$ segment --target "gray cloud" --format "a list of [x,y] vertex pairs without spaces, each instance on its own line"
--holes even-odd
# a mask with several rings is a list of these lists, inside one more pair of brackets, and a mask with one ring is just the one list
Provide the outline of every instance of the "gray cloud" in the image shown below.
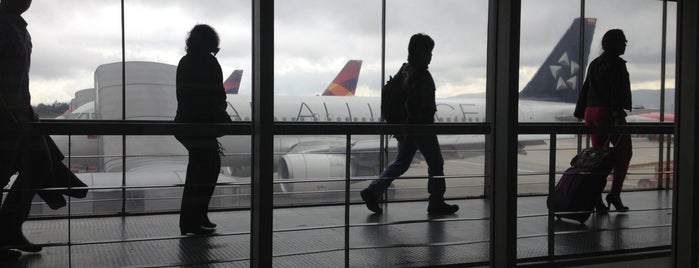
[[[361,58],[364,62],[358,86],[374,95],[380,89],[381,25],[381,7],[379,1],[367,0],[328,1],[324,0],[280,0],[275,2],[275,60],[277,93],[288,95],[315,95],[323,90],[347,60]],[[120,6],[118,1],[104,0],[79,1],[65,0],[61,1],[35,1],[26,16],[35,42],[32,71],[33,83],[39,87],[58,80],[73,80],[51,89],[68,93],[48,94],[38,89],[32,92],[34,101],[51,102],[46,96],[62,96],[92,85],[92,77],[80,77],[93,72],[101,64],[121,60],[121,35]],[[448,88],[443,94],[456,94],[455,90],[482,90],[487,50],[487,1],[432,0],[387,0],[386,72],[391,75],[406,58],[408,38],[417,31],[429,34],[436,42],[431,69],[438,85]],[[234,69],[246,69],[240,92],[249,94],[251,69],[251,6],[249,0],[215,0],[201,1],[179,0],[130,0],[125,2],[127,60],[148,60],[175,64],[183,54],[185,36],[195,23],[206,23],[215,27],[221,36],[221,52],[218,57],[224,69],[224,76]],[[630,6],[624,1],[588,1],[587,16],[599,18],[590,57],[598,56],[600,36],[608,29],[621,27],[627,34],[629,45],[625,58],[629,61],[633,82],[644,83],[659,79],[661,1],[640,2]],[[576,1],[542,0],[523,1],[520,60],[522,69],[529,70],[538,68],[580,11]],[[668,42],[669,58],[674,56],[673,42]],[[670,15],[671,26],[675,17]],[[674,40],[672,32],[667,38]]]

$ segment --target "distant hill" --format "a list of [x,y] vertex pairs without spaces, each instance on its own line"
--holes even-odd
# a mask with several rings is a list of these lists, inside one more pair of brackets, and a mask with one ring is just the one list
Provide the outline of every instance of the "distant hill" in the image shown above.
[[33,106],[34,112],[38,114],[40,118],[51,119],[55,118],[60,115],[64,113],[69,107],[68,103],[59,102],[55,102],[52,104],[45,104],[41,103],[36,106]]
[[[632,101],[634,106],[642,106],[648,109],[660,109],[660,90],[655,90],[641,89],[639,90],[632,90]],[[666,89],[665,96],[665,108],[667,112],[674,112],[675,107],[674,103],[675,89]]]
[[483,92],[479,92],[481,93],[466,93],[453,96],[447,98],[462,99],[468,99],[472,98],[477,99],[484,99],[485,97],[485,93]]

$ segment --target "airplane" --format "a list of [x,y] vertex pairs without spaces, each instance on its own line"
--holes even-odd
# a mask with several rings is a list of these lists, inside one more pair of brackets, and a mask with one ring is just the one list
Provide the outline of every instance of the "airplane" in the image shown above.
[[[577,97],[579,68],[585,66],[596,22],[594,18],[583,19],[585,32],[585,56],[580,60],[578,40],[581,20],[576,18],[538,71],[520,93],[519,112],[519,122],[533,121],[548,122],[567,120],[572,113]],[[282,122],[380,122],[380,97],[364,97],[354,96],[361,64],[361,60],[350,60],[321,96],[280,96],[275,98],[275,121]],[[343,178],[345,168],[344,137],[329,137],[280,135],[274,138],[276,168],[280,191],[294,192],[294,181],[312,178]],[[146,148],[157,157],[151,157],[146,153],[127,158],[127,164],[122,163],[121,157],[105,157],[121,151],[121,138],[111,137],[100,137],[95,148],[83,155],[85,159],[97,159],[97,166],[75,167],[81,171],[121,172],[124,164],[127,172],[162,170],[164,166],[186,166],[186,150],[172,137],[156,137],[134,136],[127,139],[127,152],[140,152]],[[436,123],[461,122],[485,122],[485,100],[481,98],[437,98]],[[250,136],[224,136],[219,139],[225,150],[225,155],[222,159],[223,175],[235,178],[250,177]],[[352,176],[376,175],[379,169],[377,162],[380,140],[375,136],[358,138],[352,142]],[[467,157],[466,149],[483,149],[484,139],[483,135],[444,135],[439,137],[445,159]],[[233,121],[251,121],[251,96],[235,94],[227,94],[227,111]],[[542,144],[548,136],[525,135],[519,138],[520,148],[534,144]],[[165,97],[150,94],[138,98],[154,98],[153,101],[139,100],[150,105],[157,101],[162,102]],[[169,103],[159,103],[156,107],[176,107],[176,101],[171,97],[167,97]],[[395,152],[395,141],[389,141],[386,145],[391,152]],[[56,136],[57,143],[66,153],[67,142],[59,142]],[[81,162],[79,157],[71,160],[71,167]],[[165,89],[174,95],[174,84]],[[175,112],[161,112],[173,119]],[[108,94],[106,87],[95,95]],[[83,142],[73,141],[74,146],[83,146]],[[107,118],[103,113],[94,118]],[[162,160],[168,156],[178,160]],[[103,105],[112,105],[103,98]],[[166,151],[153,152],[155,147]],[[139,116],[133,118],[146,118],[153,115]],[[93,112],[97,105],[93,103]]]
[[[102,142],[98,136],[92,135],[75,135],[70,137],[70,142],[67,136],[53,136],[54,140],[66,155],[68,151],[68,143],[71,143],[71,153],[70,164],[66,163],[74,173],[104,171],[104,167],[100,167],[101,163],[101,155],[99,147]],[[362,61],[360,60],[349,60],[327,88],[323,92],[323,96],[339,96],[340,93],[344,96],[351,95],[355,93]],[[69,109],[62,115],[55,119],[80,120],[95,120],[102,117],[95,113],[95,96],[93,88],[92,101],[85,103],[74,109]],[[235,69],[223,83],[224,90],[229,98],[237,94],[241,81],[243,70]],[[228,112],[234,121],[249,121],[249,116],[244,116],[229,104]],[[167,65],[168,72],[174,75],[175,67]],[[167,82],[174,87],[174,80]],[[82,90],[76,93],[76,100],[78,94],[83,94]],[[134,62],[126,65],[139,64],[139,62]],[[167,104],[159,106],[169,106]]]

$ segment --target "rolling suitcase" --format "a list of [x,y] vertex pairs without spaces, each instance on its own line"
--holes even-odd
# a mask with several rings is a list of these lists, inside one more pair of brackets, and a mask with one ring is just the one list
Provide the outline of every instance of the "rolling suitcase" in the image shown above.
[[559,181],[556,185],[553,195],[548,197],[547,202],[548,208],[554,210],[557,219],[566,218],[578,221],[582,224],[588,219],[607,182],[607,178],[613,167],[615,161],[614,148],[604,147],[602,148],[587,148],[582,151],[571,160],[571,167],[566,170]]

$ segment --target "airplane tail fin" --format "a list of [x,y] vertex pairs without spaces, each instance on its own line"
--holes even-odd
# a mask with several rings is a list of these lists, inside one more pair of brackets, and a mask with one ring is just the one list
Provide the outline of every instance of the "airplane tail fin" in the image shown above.
[[355,94],[362,62],[361,60],[349,60],[344,67],[322,94],[324,96],[354,96]]
[[584,18],[584,55],[582,61],[580,58],[580,48],[579,44],[580,32],[580,18],[576,18],[546,60],[520,93],[520,99],[551,101],[574,103],[578,100],[579,88],[582,84],[583,77],[580,77],[580,68],[585,68],[588,58],[596,22],[595,18]]
[[225,90],[226,94],[237,94],[239,89],[240,84],[242,77],[243,70],[239,69],[235,69],[231,74],[225,81],[223,85]]

